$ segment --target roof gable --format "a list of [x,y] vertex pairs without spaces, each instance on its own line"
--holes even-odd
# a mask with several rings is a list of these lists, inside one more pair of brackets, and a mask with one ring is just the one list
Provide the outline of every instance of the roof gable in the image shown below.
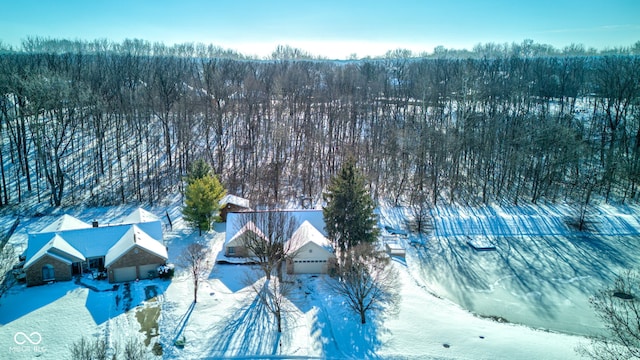
[[84,260],[84,256],[76,249],[72,246],[65,240],[60,235],[56,234],[52,240],[51,245],[51,249],[54,249],[67,255],[69,255],[78,259]]
[[70,215],[64,214],[48,225],[39,231],[42,233],[47,233],[63,231],[70,230],[91,228],[92,226]]
[[244,240],[246,236],[250,236],[249,233],[253,233],[254,235],[267,241],[267,239],[263,232],[251,221],[249,221],[232,237],[227,241],[227,246],[244,246]]
[[307,243],[311,242],[329,252],[332,252],[332,247],[328,239],[315,227],[308,221],[305,220],[292,235],[290,241],[289,239],[287,247],[290,252],[294,252],[306,245]]
[[60,261],[68,265],[72,265],[72,261],[63,257],[52,253],[47,252],[43,254],[43,256],[37,258],[36,260],[38,260],[47,257]]
[[122,220],[122,224],[135,224],[151,222],[157,221],[161,220],[157,216],[141,208],[137,208],[130,214]]
[[166,247],[159,242],[151,237],[135,225],[130,225],[129,229],[122,236],[108,251],[105,256],[105,266],[107,267],[111,265],[136,246],[141,248],[166,260],[168,256]]
[[40,248],[25,264],[25,268],[29,267],[39,259],[47,255],[54,257],[65,262],[71,263],[77,261],[84,261],[85,257],[76,249],[72,246],[59,235],[55,234],[50,241]]
[[335,257],[332,251],[331,251],[325,247],[321,246],[314,242],[308,241],[289,255],[292,259],[316,259],[319,257],[323,258],[327,258]]

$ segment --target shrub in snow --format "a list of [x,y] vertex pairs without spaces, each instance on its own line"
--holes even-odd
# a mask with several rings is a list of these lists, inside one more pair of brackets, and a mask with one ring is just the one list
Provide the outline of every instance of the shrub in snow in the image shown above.
[[172,264],[165,264],[167,265],[162,265],[157,268],[158,277],[164,279],[169,279],[173,277],[174,271],[174,265]]

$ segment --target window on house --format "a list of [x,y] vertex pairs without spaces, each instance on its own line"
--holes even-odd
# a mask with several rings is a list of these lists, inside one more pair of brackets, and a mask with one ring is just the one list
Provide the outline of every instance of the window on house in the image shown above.
[[53,266],[49,264],[42,266],[42,275],[43,281],[50,281],[55,280],[55,272]]
[[227,251],[228,255],[234,255],[235,253],[235,247],[227,247]]
[[104,264],[103,256],[98,258],[94,258],[88,259],[88,268],[90,269],[103,270]]

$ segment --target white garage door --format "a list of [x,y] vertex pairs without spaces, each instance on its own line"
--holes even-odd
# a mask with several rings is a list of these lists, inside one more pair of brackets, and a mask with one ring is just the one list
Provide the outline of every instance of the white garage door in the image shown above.
[[327,272],[327,260],[294,260],[294,268],[293,272],[297,274],[319,274]]
[[[143,265],[139,266],[139,271],[140,277],[141,279],[154,278],[158,276],[157,271],[158,266],[160,266],[160,264],[152,264],[148,265]],[[149,272],[153,272],[153,276],[149,277]]]
[[137,267],[134,266],[130,267],[126,267],[113,269],[113,274],[114,282],[119,282],[134,281],[137,277],[136,268]]

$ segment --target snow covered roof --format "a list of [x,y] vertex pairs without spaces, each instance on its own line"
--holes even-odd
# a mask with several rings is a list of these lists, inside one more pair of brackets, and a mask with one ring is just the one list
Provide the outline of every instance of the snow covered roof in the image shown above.
[[131,225],[124,235],[109,249],[105,256],[105,266],[108,267],[120,258],[135,246],[142,248],[166,260],[168,256],[166,247],[159,242],[152,238],[138,227],[135,225]]
[[240,230],[236,232],[234,236],[229,238],[226,242],[227,245],[232,244],[239,241],[240,238],[250,231],[257,235],[259,237],[266,239],[266,237],[262,231],[251,221],[248,221]]
[[292,235],[286,246],[290,252],[294,252],[309,242],[312,242],[328,251],[332,252],[332,247],[328,239],[308,221],[305,220]]
[[59,235],[55,234],[47,244],[39,249],[32,257],[28,259],[24,266],[28,267],[39,259],[46,255],[52,256],[61,260],[67,263],[71,263],[75,261],[84,261],[85,257],[76,249],[72,246]]
[[[58,232],[57,234],[87,258],[104,256],[110,248],[127,230],[132,225],[117,225],[115,226],[109,226],[94,228],[81,229]],[[49,242],[51,238],[51,233],[37,233],[29,235],[28,244],[26,255],[28,261],[34,254]]]
[[238,196],[227,194],[219,201],[220,206],[224,206],[228,204],[231,204],[246,208],[250,208],[250,204],[249,200]]
[[[326,235],[325,225],[322,210],[315,210],[278,210],[286,213],[291,216],[296,220],[297,224],[301,224],[307,221],[324,236]],[[246,213],[230,213],[227,215],[226,232],[226,243],[228,243],[243,227],[249,213],[245,212]]]
[[166,249],[162,242],[163,237],[161,221],[156,216],[142,209],[137,209],[123,221],[134,221],[134,223],[125,223],[98,227],[94,227],[70,216],[65,215],[39,232],[29,234],[28,245],[25,255],[27,260],[27,264],[31,264],[36,260],[46,254],[52,254],[75,261],[81,261],[89,258],[105,256],[131,231],[131,242],[167,259]]
[[64,214],[58,218],[53,222],[42,229],[39,233],[48,233],[69,230],[80,229],[91,228],[92,226],[70,215]]
[[141,208],[137,208],[129,215],[122,220],[122,224],[136,224],[157,221],[161,220],[157,216]]

